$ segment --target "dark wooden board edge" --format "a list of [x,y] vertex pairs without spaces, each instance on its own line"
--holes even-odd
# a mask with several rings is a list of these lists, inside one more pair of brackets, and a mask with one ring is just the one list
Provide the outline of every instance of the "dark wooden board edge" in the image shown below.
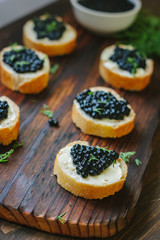
[[[138,200],[141,190],[141,185],[139,185],[139,187],[135,195],[136,196],[136,200],[134,202],[130,207],[129,211],[123,216],[122,220],[124,220],[122,224],[121,224],[119,225],[116,221],[116,224],[112,222],[105,224],[104,222],[104,225],[100,228],[104,229],[104,235],[101,237],[105,237],[109,235],[108,234],[106,230],[106,226],[108,230],[110,227],[115,230],[111,231],[108,231],[110,234],[111,235],[120,230],[121,230],[121,225],[123,225],[123,227],[125,227],[125,223],[127,224],[130,220],[132,217],[134,210],[134,208]],[[9,221],[13,221],[13,217],[17,212],[15,214],[14,210],[15,209],[9,208],[8,207],[9,211],[2,207],[1,211],[2,218],[6,219],[5,218],[7,217]],[[18,221],[20,224],[27,225],[29,220],[27,221],[24,219],[32,219],[33,216],[27,216],[27,214],[20,215],[22,214],[20,213],[18,213],[18,217],[19,215]],[[54,233],[66,234],[65,232],[63,233],[62,227],[58,226],[57,221],[50,221],[52,220],[48,221],[52,223],[49,224],[53,225],[52,224],[54,225],[54,229],[52,225],[52,230]],[[79,223],[79,230],[81,234],[82,237],[88,237],[82,235],[85,227],[84,225]],[[100,226],[98,225],[94,227],[98,228],[96,232],[98,238],[99,236],[99,230]],[[147,163],[144,168],[143,173],[148,163],[150,154],[149,152],[148,157],[148,161],[144,161],[147,162]],[[70,234],[71,233],[77,230],[74,228],[73,230],[70,230]],[[67,225],[74,225],[74,222],[71,222]],[[33,227],[34,227],[38,228],[36,224],[33,224],[32,228]],[[155,126],[155,130],[158,123],[158,121]],[[78,231],[77,232],[77,234],[79,234]],[[16,221],[14,222],[17,222],[17,218]],[[50,232],[50,227],[49,230]],[[54,231],[55,229],[55,232]]]

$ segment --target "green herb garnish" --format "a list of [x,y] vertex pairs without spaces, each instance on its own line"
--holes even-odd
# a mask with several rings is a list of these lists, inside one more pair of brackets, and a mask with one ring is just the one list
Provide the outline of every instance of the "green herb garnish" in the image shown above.
[[126,153],[122,152],[120,154],[120,158],[125,162],[129,162],[130,157],[134,155],[135,155],[136,152],[134,151],[130,152],[124,152]]
[[131,73],[134,74],[136,73],[138,66],[138,65],[134,58],[130,57],[127,58],[127,63],[131,63],[132,65],[132,69]]
[[140,13],[137,18],[133,25],[126,30],[121,32],[114,35],[114,37],[120,41],[120,43],[128,44],[132,45],[140,51],[140,53],[144,54],[145,56],[154,57],[160,57],[160,16],[155,16],[152,14],[148,12],[140,12]]
[[135,61],[135,59],[131,57],[128,57],[127,59],[127,63],[134,63]]
[[142,163],[139,159],[135,159],[135,162],[137,166],[141,165]]
[[18,44],[16,41],[15,43],[11,44],[10,45],[11,49],[15,51],[15,52],[19,52],[25,49],[27,48],[24,46],[20,47],[22,48],[16,49],[14,48],[19,45]]
[[104,151],[111,151],[113,150],[108,150],[108,147],[102,147],[96,146],[96,148],[102,149]]
[[44,13],[44,15],[46,18],[51,16],[50,13]]
[[50,107],[48,105],[44,104],[43,105],[43,109],[48,109]]
[[45,55],[43,59],[44,60],[48,58],[48,55]]
[[91,91],[87,93],[90,95],[94,95],[94,92]]
[[63,213],[55,218],[57,219],[55,220],[59,220],[60,222],[60,223],[64,224],[65,219],[61,218],[67,213],[65,212]]
[[32,99],[31,102],[34,103],[38,101],[36,99]]
[[11,156],[14,151],[14,149],[10,149],[9,151],[3,154],[0,154],[0,163],[8,162],[8,158]]
[[105,109],[103,108],[94,108],[93,111],[95,111],[99,113],[99,114],[103,114],[102,113],[101,111]]
[[13,144],[13,148],[11,149],[7,152],[3,154],[0,154],[0,163],[3,163],[8,162],[8,158],[11,156],[14,151],[14,149],[15,149],[24,145],[24,144],[23,140],[21,143],[16,142]]
[[15,149],[23,146],[24,144],[23,140],[22,142],[19,143],[19,142],[14,143],[13,148]]
[[54,114],[53,111],[50,110],[48,105],[44,104],[43,103],[43,107],[40,112],[50,118],[52,118]]
[[51,32],[56,29],[57,24],[56,21],[54,21],[46,25],[46,28],[47,32]]
[[100,160],[93,155],[91,155],[88,161],[90,162],[90,161],[94,160],[98,160],[98,161]]
[[98,100],[99,103],[107,104],[109,101],[107,100],[102,101]]
[[116,162],[116,160],[114,160],[113,163],[113,168]]
[[13,42],[15,43],[10,44],[11,49],[12,48],[17,46],[19,44],[17,42]]
[[137,70],[138,66],[138,65],[135,61],[132,66],[132,69],[131,74],[135,74]]
[[19,65],[27,65],[29,63],[26,61],[18,61],[14,64]]
[[[131,156],[135,155],[136,152],[134,151],[132,152],[125,152],[127,153],[121,152],[120,154],[120,158],[125,162],[129,162]],[[135,162],[138,167],[141,163],[142,165],[142,163],[139,159],[135,159]]]
[[12,56],[8,59],[11,61],[12,61],[16,58],[15,57],[14,55],[10,55]]
[[53,64],[55,65],[51,66],[50,71],[51,74],[55,74],[57,71],[59,67],[59,64]]

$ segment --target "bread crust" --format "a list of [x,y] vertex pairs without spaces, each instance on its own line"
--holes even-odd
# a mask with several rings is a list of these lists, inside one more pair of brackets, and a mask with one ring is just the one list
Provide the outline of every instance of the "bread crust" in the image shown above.
[[[54,174],[57,175],[57,181],[63,188],[77,196],[83,197],[89,199],[102,199],[111,195],[113,195],[117,192],[120,191],[123,186],[125,180],[127,176],[128,170],[128,168],[125,162],[121,159],[117,160],[121,163],[120,164],[123,174],[122,178],[119,181],[112,184],[105,185],[101,186],[97,186],[89,184],[84,183],[82,182],[78,182],[70,176],[64,172],[60,165],[58,160],[60,152],[59,152],[55,160],[54,169]],[[83,144],[87,142],[80,141],[76,141],[67,145],[66,147],[68,146],[72,146],[78,143],[79,144]]]
[[[4,52],[9,50],[9,48],[4,48],[1,53],[0,66],[1,82],[8,88],[15,91],[20,91],[21,93],[30,94],[36,94],[40,92],[45,88],[47,87],[49,78],[49,65],[50,67],[49,60],[47,59],[44,60],[48,62],[47,63],[44,71],[37,71],[42,73],[37,75],[37,72],[35,72],[27,81],[23,81],[18,84],[18,86],[16,86],[16,82],[15,75],[16,74],[16,76],[21,76],[24,74],[19,74],[17,73],[12,69],[12,71],[10,71],[6,68],[6,64],[3,63],[2,57]],[[35,52],[38,53],[38,51]]]
[[62,43],[57,40],[53,41],[51,41],[51,44],[47,44],[40,42],[37,41],[32,39],[31,38],[26,32],[26,28],[30,27],[28,23],[31,21],[27,21],[23,28],[23,39],[24,45],[28,46],[27,47],[35,49],[40,51],[48,55],[49,56],[59,56],[69,54],[74,50],[76,45],[77,33],[75,29],[68,24],[66,24],[66,27],[69,27],[70,31],[71,31],[74,33],[74,37],[67,41]]
[[[130,114],[131,116],[129,121],[122,124],[118,121],[116,121],[120,124],[118,124],[115,126],[113,126],[107,125],[107,121],[105,125],[101,123],[97,123],[94,119],[90,117],[86,117],[86,115],[81,112],[77,107],[77,106],[74,101],[72,109],[72,119],[75,124],[78,128],[80,128],[83,133],[88,134],[99,136],[105,138],[107,137],[112,138],[120,137],[125,135],[131,132],[134,127],[135,114],[133,110],[132,109]],[[105,91],[106,90],[110,92],[114,95],[115,93],[115,91],[109,88],[101,87],[95,87],[90,89],[99,90]]]
[[[150,82],[151,77],[153,72],[154,64],[153,60],[149,59],[146,61],[148,61],[149,69],[147,73],[142,76],[136,77],[138,76],[131,77],[120,74],[119,74],[115,71],[110,69],[105,66],[104,65],[105,62],[107,62],[107,60],[103,61],[105,60],[100,59],[99,67],[99,71],[101,76],[105,81],[113,86],[113,87],[118,88],[122,88],[126,90],[135,91],[140,91],[144,89]],[[115,45],[109,46],[108,49],[113,47],[114,46],[115,48]],[[103,50],[106,50],[107,48],[106,49]]]
[[[6,100],[8,103],[10,108],[12,108],[15,114],[15,118],[14,121],[10,121],[10,124],[7,125],[3,127],[0,127],[0,143],[4,144],[2,145],[7,145],[11,143],[12,141],[17,139],[19,133],[20,123],[20,111],[18,106],[11,100],[8,97],[4,96],[2,97],[0,97],[0,100]],[[0,124],[1,126],[1,122]]]

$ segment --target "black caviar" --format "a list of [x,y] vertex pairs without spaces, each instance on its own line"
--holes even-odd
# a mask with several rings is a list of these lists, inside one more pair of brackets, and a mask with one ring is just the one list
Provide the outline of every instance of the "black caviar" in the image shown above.
[[73,161],[73,164],[76,165],[76,170],[77,174],[80,174],[83,178],[87,178],[89,174],[90,175],[93,176],[98,175],[101,173],[112,164],[119,158],[119,154],[114,151],[110,150],[108,150],[105,148],[95,147],[76,144],[71,148],[71,152],[70,153],[72,157]]
[[58,121],[51,118],[48,120],[49,125],[52,127],[58,127],[59,126],[59,122]]
[[5,101],[1,101],[0,99],[0,120],[3,120],[7,118],[8,116],[8,110],[9,106],[7,102],[8,101],[3,100]]
[[120,68],[129,72],[133,74],[135,74],[137,70],[137,68],[141,68],[145,69],[146,67],[146,60],[144,56],[136,49],[130,50],[125,48],[121,48],[118,46],[116,46],[113,54],[110,58],[110,60],[117,63],[119,67]]
[[24,48],[26,47],[22,47],[18,49],[13,49],[9,51],[3,53],[3,61],[11,67],[14,68],[12,69],[18,73],[26,73],[35,72],[42,69],[43,68],[44,60],[39,58],[39,56],[32,50]]
[[36,33],[38,39],[48,38],[50,40],[57,40],[61,38],[66,28],[64,23],[63,22],[58,20],[54,17],[50,15],[47,15],[47,16],[42,19],[43,18],[36,18],[33,20],[34,24],[34,28],[33,28]]
[[127,105],[128,105],[128,102],[125,100],[117,100],[110,92],[98,91],[92,92],[91,90],[87,89],[86,90],[82,92],[78,95],[77,94],[76,99],[79,103],[81,108],[84,112],[90,116],[95,119],[102,119],[107,118],[111,119],[120,120],[124,119],[124,116],[128,116],[129,115],[131,110],[130,109]]
[[115,13],[128,11],[134,8],[134,6],[135,6],[133,2],[129,0],[78,0],[78,4],[79,3],[85,7],[89,8],[90,9],[98,11],[107,12]]

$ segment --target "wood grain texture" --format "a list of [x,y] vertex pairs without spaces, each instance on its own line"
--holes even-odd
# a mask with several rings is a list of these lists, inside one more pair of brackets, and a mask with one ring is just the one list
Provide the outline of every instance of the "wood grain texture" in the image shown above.
[[[78,31],[78,40],[77,49],[69,56],[55,58],[50,60],[54,63],[59,63],[60,67],[55,76],[51,75],[48,88],[38,95],[26,96],[16,92],[13,92],[0,85],[0,95],[6,95],[15,101],[21,108],[21,122],[20,137],[25,143],[23,148],[17,149],[7,164],[0,165],[1,180],[0,183],[0,217],[6,220],[54,233],[80,237],[88,237],[95,236],[100,238],[113,235],[126,226],[131,219],[142,188],[142,177],[148,163],[150,156],[152,139],[158,123],[159,97],[159,89],[160,85],[159,80],[160,72],[159,65],[157,62],[150,86],[140,93],[131,93],[123,91],[118,91],[120,95],[128,100],[137,114],[135,128],[132,133],[119,139],[103,139],[82,134],[74,125],[71,120],[71,108],[74,97],[77,93],[85,88],[97,85],[108,86],[100,77],[98,71],[99,57],[102,49],[114,42],[110,39],[97,37],[87,32],[76,23],[70,11],[69,2],[64,0],[38,12],[37,15],[47,11],[63,16],[66,21],[75,26]],[[129,173],[124,188],[114,196],[101,200],[88,200],[76,197],[64,190],[57,184],[55,176],[52,175],[55,156],[59,149],[68,143],[77,139],[89,141],[91,145],[108,146],[116,150],[117,152],[135,150],[137,157],[144,163],[139,167],[136,166],[133,159],[129,165]],[[4,47],[12,41],[20,43],[22,25],[31,17],[36,16],[33,14],[1,30],[0,48]],[[57,129],[49,127],[47,117],[43,116],[40,112],[43,103],[48,104],[55,113],[55,118],[59,118],[60,128]],[[19,231],[19,239],[27,239],[19,230],[13,230],[5,234],[3,225],[6,222],[2,222],[0,236],[9,237],[13,239]],[[147,221],[150,226],[150,233],[158,226],[157,224],[160,220],[157,210],[154,219],[155,225],[152,229],[152,219]],[[66,221],[64,225],[56,221],[56,216],[64,212],[66,211],[65,217]],[[33,238],[29,236],[28,239],[42,239],[45,235],[37,232]],[[155,176],[149,176],[150,182],[150,186],[154,188],[151,183]],[[5,151],[10,147],[1,147],[0,151]],[[139,226],[143,220],[143,216],[139,216]],[[123,232],[119,239],[127,239]],[[136,230],[141,238],[140,230],[143,226]],[[47,235],[47,239],[53,239],[53,236]],[[155,168],[156,175],[158,180],[158,170]],[[158,201],[156,201],[154,206],[158,205]],[[36,98],[36,103],[31,100]],[[31,233],[33,230],[25,230]],[[149,210],[147,208],[146,215]]]

